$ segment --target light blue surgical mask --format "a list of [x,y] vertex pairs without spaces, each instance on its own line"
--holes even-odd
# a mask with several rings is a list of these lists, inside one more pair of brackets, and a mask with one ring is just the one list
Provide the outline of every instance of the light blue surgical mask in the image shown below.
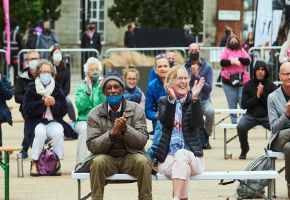
[[57,62],[60,62],[62,59],[62,54],[60,53],[54,53],[53,56],[53,60]]
[[112,96],[106,95],[106,99],[107,101],[110,105],[114,105],[115,106],[119,104],[122,99],[122,95],[123,96],[121,92],[119,95],[114,95]]
[[35,71],[37,66],[39,62],[39,60],[32,60],[28,62],[28,65],[29,69],[33,70],[34,71]]
[[52,78],[51,74],[47,73],[42,73],[44,74],[40,74],[40,78],[39,76],[40,80],[44,86],[47,86],[50,82]]

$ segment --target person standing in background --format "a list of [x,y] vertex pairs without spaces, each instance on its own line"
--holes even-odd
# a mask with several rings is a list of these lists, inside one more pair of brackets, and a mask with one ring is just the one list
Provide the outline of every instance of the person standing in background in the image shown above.
[[[88,22],[86,26],[86,31],[83,33],[81,43],[81,48],[86,48],[95,49],[97,50],[99,54],[98,55],[94,52],[83,52],[82,55],[82,67],[90,57],[93,57],[98,58],[98,57],[101,53],[102,46],[101,42],[101,38],[100,34],[96,31],[96,27],[95,22]],[[86,78],[84,73],[83,68],[81,68],[82,72],[82,79]]]
[[133,22],[129,24],[128,24],[127,28],[129,29],[125,32],[124,41],[124,46],[128,48],[135,48],[136,46],[134,39],[135,24]]

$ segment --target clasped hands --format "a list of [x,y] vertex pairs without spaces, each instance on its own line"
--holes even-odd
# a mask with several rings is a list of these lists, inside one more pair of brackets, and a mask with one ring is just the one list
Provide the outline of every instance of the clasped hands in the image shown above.
[[126,120],[125,111],[122,116],[118,118],[115,119],[114,125],[111,131],[110,135],[113,137],[120,135],[122,133],[126,132],[127,128]]

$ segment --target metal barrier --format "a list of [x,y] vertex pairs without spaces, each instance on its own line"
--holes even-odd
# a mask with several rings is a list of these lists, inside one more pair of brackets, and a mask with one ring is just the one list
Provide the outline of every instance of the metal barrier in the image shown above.
[[279,77],[278,76],[280,67],[279,56],[281,48],[281,46],[272,46],[270,47],[254,47],[250,48],[248,52],[251,57],[252,61],[251,60],[251,65],[249,68],[249,72],[252,72],[255,61],[259,59],[265,61],[268,65],[269,74],[269,78],[274,82],[279,81]]
[[111,48],[106,51],[104,55],[104,57],[110,57],[110,55],[114,52],[123,52],[134,51],[139,52],[146,55],[147,56],[151,56],[155,57],[157,55],[161,53],[165,53],[167,51],[178,51],[183,55],[181,56],[186,57],[186,51],[184,47],[159,47],[157,48]]
[[9,69],[7,64],[6,63],[5,59],[6,51],[7,50],[1,49],[0,50],[0,66],[3,66],[3,68],[1,72],[2,73],[8,78],[9,78],[9,73],[8,69]]
[[[82,65],[85,63],[88,58],[93,56],[98,58],[99,54],[98,50],[94,49],[76,48],[69,49],[63,48],[61,48],[61,50],[63,54],[64,59],[68,59],[65,61],[70,62],[71,67],[72,66],[77,66],[81,65],[80,69],[81,71],[82,79],[84,78],[84,74]],[[20,73],[21,69],[21,64],[23,64],[19,61],[23,58],[24,54],[30,51],[33,50],[32,49],[31,49],[23,49],[19,51],[18,56],[18,73]],[[34,50],[34,51],[41,52],[51,52],[51,49],[33,49]],[[71,55],[71,53],[82,53],[81,56],[78,54],[77,55],[73,54],[74,56],[73,58]],[[69,53],[70,54],[65,54],[65,53]]]

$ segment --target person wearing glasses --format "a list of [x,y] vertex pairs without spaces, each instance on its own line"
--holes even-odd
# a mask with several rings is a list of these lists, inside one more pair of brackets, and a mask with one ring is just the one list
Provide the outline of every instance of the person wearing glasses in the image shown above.
[[158,162],[158,171],[172,180],[173,186],[173,200],[188,199],[190,176],[202,173],[204,169],[203,150],[200,142],[199,131],[203,124],[203,113],[201,107],[199,95],[205,83],[204,77],[195,81],[194,86],[190,89],[189,84],[190,78],[184,66],[179,65],[171,68],[168,72],[164,82],[164,86],[168,94],[167,96],[160,97],[158,107],[159,118],[162,125],[162,129],[161,138],[154,153],[154,158],[156,158]]
[[269,78],[269,72],[267,66],[265,62],[261,60],[257,60],[254,66],[253,73],[253,77],[250,81],[246,83],[243,89],[242,99],[241,104],[242,108],[247,110],[240,120],[238,124],[237,129],[238,134],[240,143],[241,153],[238,159],[246,159],[246,156],[249,150],[248,135],[248,131],[252,128],[257,125],[261,125],[267,129],[270,129],[270,126],[268,116],[267,101],[268,95],[276,89],[275,85]]
[[52,64],[47,60],[41,58],[36,68],[35,75],[35,81],[30,84],[29,85],[26,90],[23,101],[23,110],[25,114],[25,123],[27,123],[28,136],[27,136],[29,144],[32,148],[32,156],[30,171],[30,176],[40,176],[37,167],[37,163],[46,141],[51,139],[53,142],[53,149],[59,160],[57,166],[58,170],[54,175],[61,175],[60,168],[60,160],[63,159],[64,131],[62,124],[63,118],[67,113],[67,105],[65,97],[59,85],[54,81],[55,72]]
[[184,65],[188,73],[191,77],[190,87],[192,87],[195,80],[200,80],[201,77],[204,77],[205,81],[204,87],[202,89],[199,95],[200,101],[205,118],[205,125],[203,129],[202,127],[202,132],[200,135],[202,139],[203,143],[203,148],[206,149],[210,149],[212,148],[209,142],[209,138],[212,134],[212,132],[214,124],[214,110],[212,102],[210,96],[212,90],[213,78],[213,72],[212,67],[205,59],[201,58],[200,53],[200,47],[197,43],[193,43],[189,45],[189,50],[188,52],[189,58]]
[[270,125],[272,133],[269,141],[268,148],[274,151],[283,152],[285,157],[285,178],[287,182],[288,198],[290,198],[290,119],[290,62],[286,62],[281,65],[280,70],[279,77],[282,83],[282,85],[268,96],[268,113]]
[[22,142],[22,146],[21,155],[22,159],[24,159],[28,158],[28,154],[29,144],[26,137],[27,133],[25,115],[23,109],[23,103],[24,95],[28,86],[28,84],[34,81],[34,74],[39,61],[40,57],[39,53],[33,50],[29,50],[27,54],[25,60],[26,63],[28,67],[23,70],[17,77],[15,86],[14,93],[15,102],[19,104],[20,104],[19,110],[25,122],[24,123],[24,132],[23,130],[24,136]]
[[144,94],[141,89],[137,86],[137,84],[140,78],[139,72],[135,67],[135,66],[130,65],[124,72],[124,76],[123,74],[125,81],[125,89],[124,98],[127,100],[135,102],[141,105],[142,108],[145,109],[145,101],[146,99]]

